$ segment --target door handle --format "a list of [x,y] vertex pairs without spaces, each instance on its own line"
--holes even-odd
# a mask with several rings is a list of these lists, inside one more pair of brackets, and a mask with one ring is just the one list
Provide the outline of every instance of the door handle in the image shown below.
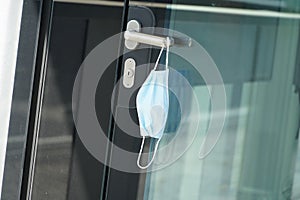
[[[124,35],[125,41],[130,41],[136,44],[136,46],[140,43],[156,46],[162,47],[167,47],[167,38],[153,35],[142,33],[134,31],[125,31]],[[170,41],[169,46],[173,46],[174,44],[174,39],[170,37]],[[132,47],[130,46],[126,46],[126,42],[125,45],[129,50]]]
[[130,20],[127,24],[127,29],[124,34],[125,42],[125,47],[131,50],[136,49],[139,44],[146,44],[154,46],[163,47],[167,47],[167,45],[172,46],[176,45],[181,46],[185,46],[189,47],[192,45],[191,38],[187,38],[181,39],[183,38],[177,38],[169,37],[169,44],[167,41],[167,37],[156,36],[154,35],[142,33],[140,32],[141,28],[141,27],[140,23],[136,20]]

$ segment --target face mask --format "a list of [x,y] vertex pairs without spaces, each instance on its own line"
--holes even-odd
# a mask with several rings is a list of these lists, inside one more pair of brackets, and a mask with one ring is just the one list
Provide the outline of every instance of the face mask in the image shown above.
[[[137,162],[138,167],[142,169],[148,168],[154,160],[160,140],[161,140],[166,124],[169,107],[168,79],[169,72],[168,65],[169,43],[169,38],[167,38],[166,69],[162,71],[156,71],[160,58],[165,47],[162,47],[157,60],[154,68],[149,75],[141,87],[137,95],[136,100],[136,104],[139,122],[140,128],[140,134],[143,138],[138,157]],[[141,166],[140,161],[141,156],[145,141],[145,137],[157,138],[152,158],[149,163],[145,166]]]

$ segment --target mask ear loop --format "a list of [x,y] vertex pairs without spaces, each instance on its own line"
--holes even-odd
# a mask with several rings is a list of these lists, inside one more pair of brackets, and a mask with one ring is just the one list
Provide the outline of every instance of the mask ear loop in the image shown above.
[[137,161],[137,166],[142,169],[147,169],[152,163],[153,162],[157,152],[158,146],[160,142],[161,138],[159,138],[155,145],[155,146],[154,150],[153,155],[150,161],[146,166],[142,166],[140,163],[140,159],[142,154],[142,152],[144,145],[145,140],[145,136],[143,136],[143,138],[139,153]]
[[160,51],[158,58],[156,62],[153,70],[155,71],[156,70],[160,59],[163,51],[164,50],[164,46],[163,46]]
[[158,66],[159,61],[161,57],[163,51],[166,46],[166,69],[168,69],[169,52],[170,44],[170,39],[168,36],[166,39],[166,43],[163,45],[161,49],[157,60],[155,64],[155,66],[153,70],[156,70]]
[[170,39],[168,36],[166,39],[166,69],[170,68],[169,67],[168,63],[169,59],[169,53],[170,43]]

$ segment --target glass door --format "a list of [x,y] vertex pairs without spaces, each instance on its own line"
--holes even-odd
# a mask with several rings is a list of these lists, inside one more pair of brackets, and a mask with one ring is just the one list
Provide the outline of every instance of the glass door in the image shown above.
[[[166,126],[153,163],[148,169],[139,169],[136,163],[142,140],[139,131],[138,116],[136,112],[136,95],[152,68],[158,56],[159,48],[142,44],[132,51],[125,43],[124,50],[125,55],[121,74],[126,78],[126,59],[131,58],[136,61],[135,77],[140,79],[133,88],[128,88],[120,83],[117,92],[111,152],[111,156],[108,163],[110,167],[107,172],[106,199],[182,200],[207,199],[279,200],[300,198],[299,166],[300,167],[298,140],[299,136],[300,98],[300,43],[299,36],[300,14],[300,3],[296,0],[285,1],[273,0],[267,1],[245,0],[207,1],[175,0],[173,1],[129,1],[130,8],[127,20],[129,25],[133,20],[141,25],[141,29],[134,29],[146,34],[172,38],[175,44],[170,48],[169,63],[169,108]],[[142,159],[143,164],[152,159],[157,139],[147,138]],[[152,47],[148,64],[145,60],[141,60],[137,52]],[[151,12],[155,23],[155,28],[146,28],[142,21],[149,16]],[[165,51],[160,63],[164,65]],[[136,9],[143,7],[143,11]]]
[[[191,0],[123,1],[47,0],[43,1],[41,29],[37,63],[31,100],[28,134],[26,142],[25,160],[22,175],[21,199],[41,199],[166,200],[194,200],[198,199],[211,200],[227,199],[232,200],[283,200],[300,198],[300,151],[299,146],[300,98],[300,3],[296,0],[250,0],[196,1]],[[137,97],[143,85],[153,73],[154,67],[157,74],[164,74],[168,71],[168,81],[164,83],[164,105],[151,113],[151,120],[160,123],[165,119],[161,137],[145,137],[145,145],[141,133],[141,116],[137,112]],[[161,93],[139,99],[141,103],[160,97]],[[153,159],[153,164],[143,169],[136,164],[145,165]],[[140,107],[147,110],[147,106]]]

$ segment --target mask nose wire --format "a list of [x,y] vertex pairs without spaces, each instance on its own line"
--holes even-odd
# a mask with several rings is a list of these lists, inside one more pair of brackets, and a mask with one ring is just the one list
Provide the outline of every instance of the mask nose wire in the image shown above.
[[155,149],[154,150],[153,155],[150,161],[146,166],[142,166],[140,163],[140,159],[142,154],[142,151],[144,146],[145,140],[145,136],[143,136],[143,138],[139,153],[137,161],[137,166],[142,169],[147,169],[152,163],[153,162],[156,155],[159,143],[160,143],[161,138],[161,136],[158,140],[155,145]]

